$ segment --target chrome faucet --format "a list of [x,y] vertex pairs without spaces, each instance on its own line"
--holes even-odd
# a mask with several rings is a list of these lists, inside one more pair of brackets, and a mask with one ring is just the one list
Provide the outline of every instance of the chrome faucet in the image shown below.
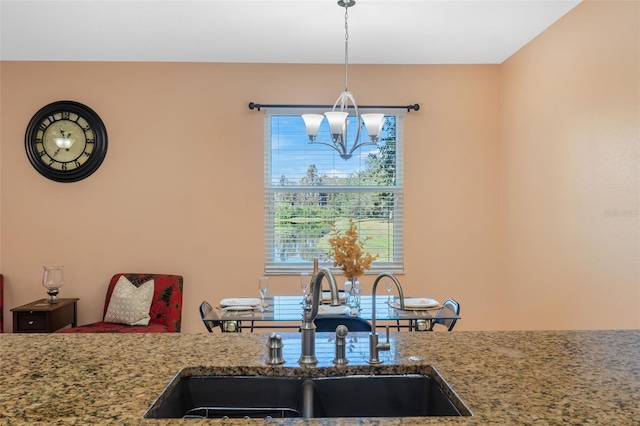
[[322,284],[322,280],[326,277],[329,284],[331,295],[331,306],[339,306],[339,294],[335,278],[329,269],[323,268],[312,278],[312,290],[310,303],[305,303],[301,329],[301,334],[302,350],[298,363],[302,365],[315,365],[318,361],[315,355],[315,335],[316,327],[314,321],[317,316],[319,305],[321,300]]
[[383,343],[378,341],[378,335],[376,331],[376,290],[378,282],[383,278],[386,277],[392,280],[398,289],[400,304],[400,309],[404,309],[404,298],[401,286],[398,280],[392,274],[384,272],[379,275],[374,282],[372,290],[372,330],[369,336],[369,359],[366,361],[370,364],[379,364],[383,362],[379,358],[379,351],[386,351],[390,350],[389,335],[389,326],[386,327],[386,342]]

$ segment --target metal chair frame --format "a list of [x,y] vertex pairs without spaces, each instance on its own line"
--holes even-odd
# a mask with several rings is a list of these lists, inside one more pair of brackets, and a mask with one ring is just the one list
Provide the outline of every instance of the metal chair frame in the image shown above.
[[[452,331],[457,321],[456,319],[434,319],[429,330],[432,331],[435,325],[439,324],[447,328],[447,331]],[[448,307],[455,313],[459,316],[460,310],[460,304],[455,300],[450,298],[444,301],[442,309]],[[438,316],[436,313],[436,318]],[[438,313],[441,311],[439,310]]]
[[200,314],[204,324],[208,331],[209,332],[213,332],[213,329],[212,324],[215,326],[220,326],[222,322],[214,321],[215,322],[210,321],[206,321],[204,320],[207,315],[214,310],[212,306],[209,302],[205,301],[203,301],[200,306],[199,309]]

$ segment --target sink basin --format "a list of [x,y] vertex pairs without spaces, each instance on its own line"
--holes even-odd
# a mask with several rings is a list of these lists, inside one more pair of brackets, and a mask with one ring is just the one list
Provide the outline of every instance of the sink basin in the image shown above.
[[158,399],[143,417],[148,418],[265,418],[269,416],[274,418],[301,417],[302,407],[302,379],[268,376],[189,376],[185,377],[175,377]]
[[348,375],[331,377],[239,376],[194,375],[177,374],[145,414],[145,418],[279,418],[292,417],[317,418],[352,417],[404,417],[473,415],[473,414],[433,368],[431,374]]
[[313,381],[314,393],[312,417],[396,417],[437,416],[458,416],[463,415],[464,409],[459,409],[440,387],[434,378],[426,375],[375,375],[371,376],[351,376],[324,378],[319,378]]

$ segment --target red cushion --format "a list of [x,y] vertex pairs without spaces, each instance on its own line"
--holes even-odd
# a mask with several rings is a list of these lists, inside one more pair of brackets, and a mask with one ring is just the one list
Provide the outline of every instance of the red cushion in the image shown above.
[[86,325],[62,330],[63,333],[163,333],[168,332],[167,326],[156,322],[150,322],[148,326],[134,326],[105,322],[102,321]]

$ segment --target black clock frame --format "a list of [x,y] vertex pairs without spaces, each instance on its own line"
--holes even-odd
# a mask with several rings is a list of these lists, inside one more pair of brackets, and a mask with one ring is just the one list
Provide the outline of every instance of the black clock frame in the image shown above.
[[[65,100],[54,102],[43,107],[33,116],[28,125],[25,136],[25,147],[28,158],[34,168],[44,177],[59,182],[74,182],[82,180],[94,173],[100,166],[106,156],[108,141],[106,127],[97,113],[87,106],[78,102]],[[94,136],[94,148],[87,161],[76,169],[67,171],[59,170],[54,170],[41,161],[40,156],[36,148],[36,137],[39,125],[50,115],[66,112],[74,113],[84,118],[92,128]]]

